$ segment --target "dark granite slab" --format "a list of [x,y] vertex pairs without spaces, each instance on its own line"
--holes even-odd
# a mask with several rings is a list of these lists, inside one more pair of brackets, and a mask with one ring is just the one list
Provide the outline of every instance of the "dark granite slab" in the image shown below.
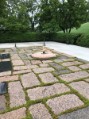
[[6,59],[10,58],[10,54],[0,54],[0,59]]
[[2,82],[1,84],[0,82],[0,95],[2,95],[6,93],[7,93],[7,88],[8,90],[7,86],[8,87],[6,82]]
[[2,61],[4,62],[0,62],[0,72],[4,72],[12,70],[12,68],[11,61]]

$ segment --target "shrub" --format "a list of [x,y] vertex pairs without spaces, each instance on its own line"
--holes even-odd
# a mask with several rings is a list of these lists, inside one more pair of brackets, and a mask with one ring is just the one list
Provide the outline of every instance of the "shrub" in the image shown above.
[[81,37],[79,37],[77,41],[77,45],[85,47],[89,47],[89,35],[82,34]]

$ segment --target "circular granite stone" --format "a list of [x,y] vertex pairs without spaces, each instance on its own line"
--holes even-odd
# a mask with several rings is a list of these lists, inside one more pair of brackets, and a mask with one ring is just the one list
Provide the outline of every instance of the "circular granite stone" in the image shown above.
[[39,53],[35,53],[31,55],[33,58],[40,59],[46,59],[55,58],[56,56],[57,55],[50,52],[44,53],[44,54],[41,52],[37,52]]

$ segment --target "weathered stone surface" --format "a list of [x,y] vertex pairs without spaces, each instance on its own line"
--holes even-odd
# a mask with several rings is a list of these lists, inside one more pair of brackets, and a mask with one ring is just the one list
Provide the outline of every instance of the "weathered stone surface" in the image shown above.
[[82,109],[81,109],[77,111],[72,112],[67,114],[65,114],[61,116],[59,116],[59,119],[89,119],[89,107],[86,108]]
[[54,75],[66,74],[71,73],[71,71],[67,69],[62,69],[64,70],[59,70],[58,72],[58,70],[52,73],[56,74]]
[[51,74],[53,73],[43,73],[45,74],[40,74],[39,77],[41,78],[42,82],[47,83],[57,82],[58,80]]
[[5,76],[11,75],[11,71],[5,71],[7,72],[2,72],[0,73],[0,77]]
[[32,65],[35,65],[43,63],[39,60],[31,60]]
[[50,66],[54,67],[56,70],[61,70],[65,68],[65,67],[62,66],[56,63],[50,63]]
[[89,69],[89,63],[87,64],[80,65],[80,68],[85,69]]
[[85,71],[81,71],[77,72],[68,74],[61,75],[58,77],[67,82],[70,82],[74,80],[79,80],[80,79],[89,77],[89,73],[88,73]]
[[27,65],[28,69],[32,69],[39,68],[37,65]]
[[46,107],[41,103],[37,103],[39,104],[32,105],[29,109],[30,112],[33,118],[34,119],[52,119],[52,118]]
[[36,68],[32,70],[36,73],[39,73],[50,72],[54,71],[54,69],[49,67],[47,68]]
[[24,107],[10,112],[4,113],[6,114],[1,114],[0,117],[0,119],[21,119],[26,117],[26,108]]
[[75,82],[70,84],[70,86],[79,92],[80,94],[88,99],[89,99],[89,83],[83,82],[85,81],[81,81],[79,82]]
[[39,87],[32,89],[27,90],[29,98],[32,100],[35,100],[44,98],[55,95],[56,94],[62,94],[62,93],[70,91],[70,89],[66,86],[65,85],[60,83],[56,83],[56,84],[49,86]]
[[12,60],[12,64],[15,66],[24,65],[24,62],[21,60]]
[[20,60],[21,59],[18,54],[13,54],[15,55],[11,55],[11,59],[14,60]]
[[74,59],[72,58],[68,58],[70,59],[57,59],[53,60],[57,63],[60,63],[66,61],[64,62],[74,61]]
[[34,73],[28,73],[30,74],[25,74],[21,76],[21,80],[24,87],[25,88],[36,86],[41,84],[40,83],[38,79]]
[[13,74],[21,74],[30,73],[31,72],[30,68],[29,70],[24,70],[18,71],[14,71]]
[[44,60],[41,62],[46,63],[54,62],[51,60]]
[[12,82],[8,84],[8,90],[10,97],[10,107],[16,107],[22,105],[26,103],[25,99],[25,95],[20,82],[18,81],[16,82]]
[[84,80],[88,82],[89,82],[89,78],[88,78],[86,79]]
[[13,81],[19,80],[17,75],[12,75],[14,76],[8,76],[0,77],[0,82],[4,82]]
[[47,102],[47,104],[57,116],[59,114],[62,112],[66,111],[70,109],[73,109],[77,107],[83,106],[84,104],[76,95],[72,94],[67,94],[69,95],[65,95],[51,99],[50,98]]
[[75,66],[69,66],[71,67],[67,67],[72,71],[80,71],[81,69],[79,67]]
[[39,64],[40,67],[48,67],[50,65],[46,64]]
[[64,66],[68,66],[79,65],[83,63],[76,61],[72,61],[74,62],[66,62],[61,64]]
[[0,112],[4,111],[6,108],[6,103],[5,105],[6,101],[5,96],[1,95],[0,98]]
[[21,70],[25,70],[29,68],[26,66],[16,66],[14,67],[13,68],[13,69],[18,71]]

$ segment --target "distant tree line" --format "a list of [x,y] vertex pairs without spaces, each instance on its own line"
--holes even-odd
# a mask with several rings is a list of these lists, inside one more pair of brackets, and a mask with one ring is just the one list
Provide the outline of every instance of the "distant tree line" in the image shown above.
[[0,0],[0,30],[28,30],[31,32],[38,32],[36,31],[43,32],[56,32],[62,30],[65,34],[66,32],[70,33],[73,27],[78,28],[82,25],[81,24],[89,21],[89,1],[83,0]]

